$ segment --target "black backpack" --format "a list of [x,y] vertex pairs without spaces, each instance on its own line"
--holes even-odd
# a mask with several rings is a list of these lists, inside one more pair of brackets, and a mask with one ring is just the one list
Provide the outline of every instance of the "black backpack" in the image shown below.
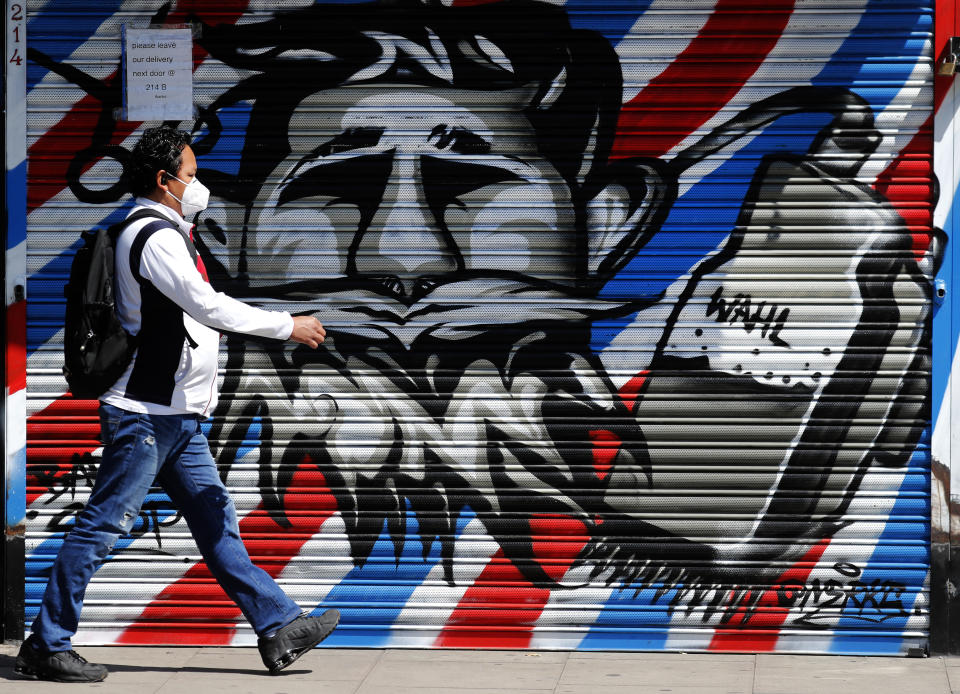
[[[148,217],[155,218],[167,224],[158,226],[175,226],[168,218],[157,212],[142,210],[105,229],[93,229],[82,233],[83,244],[78,250],[72,263],[68,282],[63,290],[66,301],[63,372],[74,398],[96,399],[108,389],[121,377],[131,361],[137,346],[137,337],[130,334],[123,328],[116,313],[115,290],[115,244],[120,234],[130,223]],[[131,258],[131,267],[139,267],[139,258]]]

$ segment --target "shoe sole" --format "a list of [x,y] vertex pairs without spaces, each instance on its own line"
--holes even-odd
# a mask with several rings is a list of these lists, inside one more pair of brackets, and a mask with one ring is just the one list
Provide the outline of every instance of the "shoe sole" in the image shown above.
[[284,669],[300,658],[303,654],[311,650],[317,645],[327,638],[334,630],[339,623],[340,616],[338,612],[336,618],[326,631],[320,635],[321,636],[311,643],[295,649],[290,650],[280,656],[269,669],[270,675],[277,675]]
[[33,670],[24,665],[18,664],[14,668],[14,672],[19,678],[36,681],[44,681],[64,683],[94,683],[103,681],[107,678],[107,674],[98,679],[66,679],[50,676],[46,676],[42,673]]

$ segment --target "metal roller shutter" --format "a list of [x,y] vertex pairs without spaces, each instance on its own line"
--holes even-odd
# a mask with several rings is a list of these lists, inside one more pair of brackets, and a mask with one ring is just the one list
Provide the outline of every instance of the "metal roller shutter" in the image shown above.
[[[131,203],[118,182],[127,153],[147,123],[118,122],[120,25],[194,23],[196,121],[178,124],[195,132],[201,179],[214,193],[196,231],[213,284],[259,305],[317,315],[330,332],[321,350],[224,339],[221,401],[206,428],[251,555],[307,610],[338,606],[344,621],[328,645],[778,651],[904,654],[925,647],[928,633],[931,206],[932,6],[915,0],[606,0],[348,4],[99,2],[50,1],[29,3],[28,450],[27,620],[35,616],[50,563],[94,479],[97,459],[95,404],[70,398],[61,377],[62,287],[80,231],[122,218]],[[132,534],[121,539],[88,590],[78,643],[253,644],[255,636],[206,571],[184,523],[161,490],[154,490]]]

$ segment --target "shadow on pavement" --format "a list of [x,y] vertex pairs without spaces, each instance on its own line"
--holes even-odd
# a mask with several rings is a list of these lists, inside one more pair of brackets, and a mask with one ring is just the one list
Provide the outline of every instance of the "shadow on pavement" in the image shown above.
[[[254,677],[275,678],[269,672],[263,669],[249,669],[188,666],[180,667],[118,664],[105,663],[111,673],[122,672],[205,673],[213,673],[231,675],[248,675]],[[28,681],[14,674],[15,656],[0,654],[0,681]],[[303,669],[287,669],[277,679],[288,675],[305,674],[312,671]]]

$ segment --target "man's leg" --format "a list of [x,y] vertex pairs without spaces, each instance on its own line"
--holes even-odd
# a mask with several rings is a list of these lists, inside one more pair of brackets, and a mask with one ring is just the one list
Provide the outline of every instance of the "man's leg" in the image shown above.
[[260,638],[258,644],[265,665],[275,674],[294,661],[332,632],[339,618],[339,612],[332,610],[317,618],[303,617],[299,608],[280,588],[271,576],[253,564],[241,539],[234,504],[220,478],[206,438],[201,431],[198,420],[184,419],[184,426],[193,426],[193,433],[180,456],[173,456],[161,470],[158,479],[185,519],[210,571],[230,598],[237,604]]
[[240,536],[234,504],[220,478],[206,438],[201,431],[196,419],[184,418],[183,426],[196,429],[185,436],[186,446],[178,456],[173,456],[160,471],[158,481],[183,516],[209,569],[224,590],[236,603],[259,635],[271,633],[298,617],[301,611],[268,574],[252,563]]
[[39,613],[32,625],[32,635],[26,645],[36,657],[70,651],[72,637],[77,629],[85,591],[92,576],[112,549],[119,536],[133,528],[143,501],[152,484],[163,457],[149,418],[106,405],[101,405],[101,439],[106,445],[89,500],[66,537],[54,562]]

